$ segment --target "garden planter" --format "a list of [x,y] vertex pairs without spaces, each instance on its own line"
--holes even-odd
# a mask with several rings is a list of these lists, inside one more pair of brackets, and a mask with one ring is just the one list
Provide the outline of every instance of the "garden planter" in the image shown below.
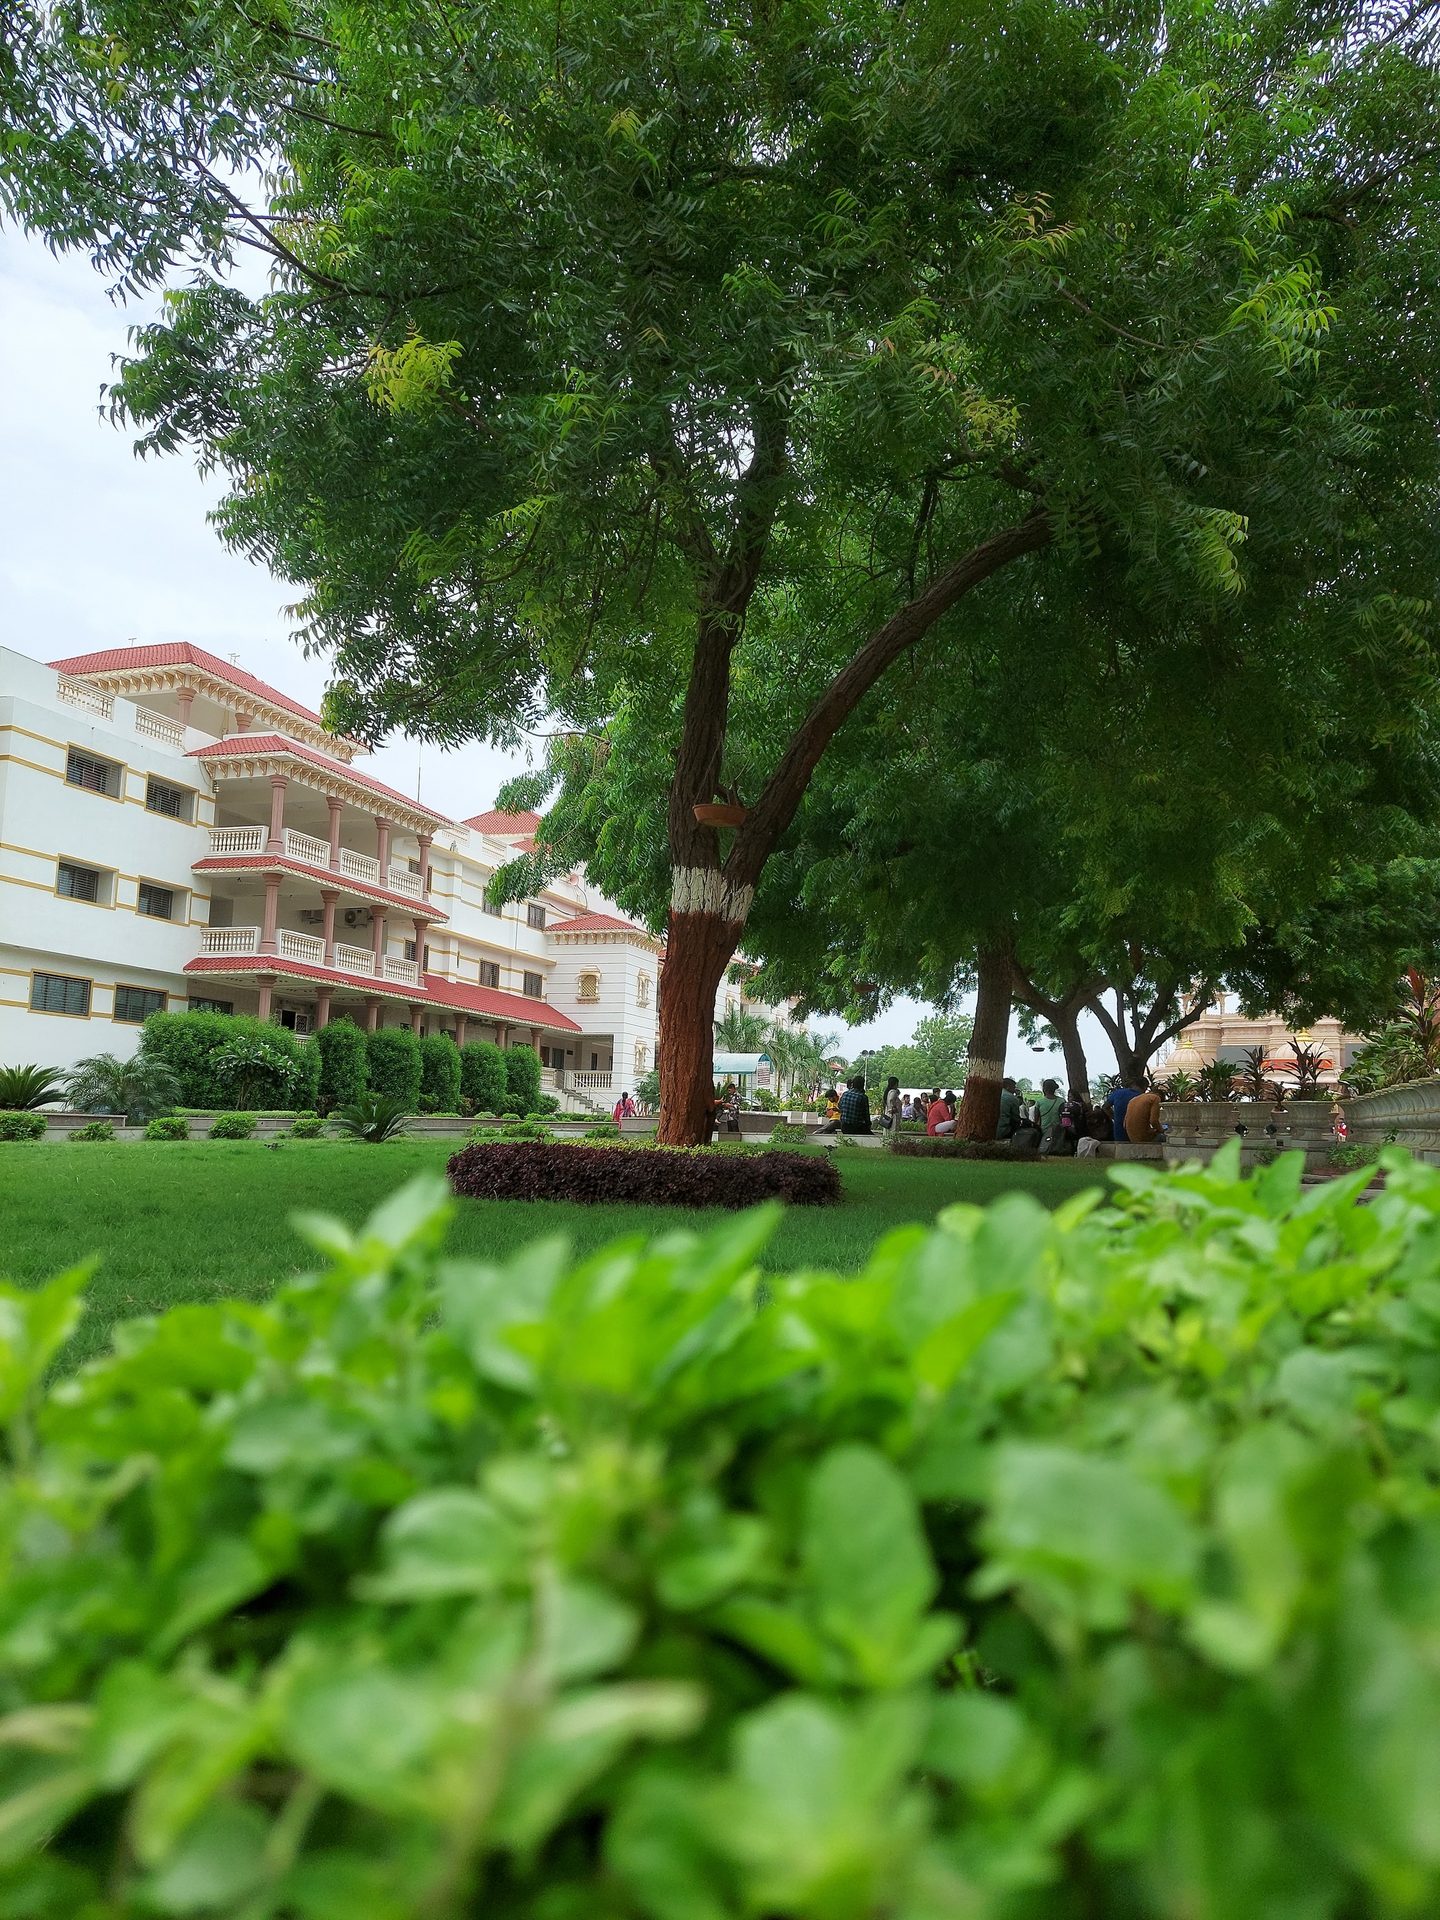
[[718,828],[739,828],[744,824],[748,811],[745,806],[731,803],[698,803],[693,808],[694,817],[700,825]]

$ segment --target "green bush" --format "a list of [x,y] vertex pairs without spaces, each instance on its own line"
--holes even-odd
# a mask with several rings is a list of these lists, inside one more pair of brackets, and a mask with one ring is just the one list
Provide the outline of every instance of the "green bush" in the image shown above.
[[243,1140],[251,1138],[255,1130],[257,1115],[249,1112],[225,1112],[218,1115],[213,1123],[208,1137],[213,1140]]
[[34,1109],[59,1101],[64,1094],[66,1075],[60,1070],[31,1065],[0,1067],[0,1111],[11,1112]]
[[540,1121],[516,1117],[506,1120],[498,1127],[480,1127],[472,1129],[467,1137],[467,1144],[493,1144],[499,1142],[549,1142],[555,1138],[553,1132]]
[[778,1146],[794,1146],[806,1144],[812,1137],[812,1130],[802,1125],[779,1120],[771,1129],[768,1137],[771,1143]]
[[70,1142],[87,1143],[97,1143],[112,1142],[116,1141],[116,1130],[114,1124],[107,1120],[95,1120],[73,1131],[69,1135]]
[[298,1115],[289,1130],[290,1137],[298,1139],[310,1139],[319,1138],[324,1134],[326,1123],[318,1114]]
[[416,1112],[419,1104],[422,1068],[419,1038],[408,1028],[393,1027],[379,1029],[366,1035],[367,1065],[367,1091],[378,1097],[401,1103],[407,1114]]
[[421,1080],[418,1110],[422,1113],[446,1112],[458,1109],[461,1093],[461,1063],[459,1051],[451,1039],[443,1034],[423,1036],[420,1040]]
[[581,1137],[587,1140],[612,1142],[621,1139],[621,1129],[614,1121],[599,1122],[587,1129]]
[[526,1116],[536,1111],[541,1085],[541,1069],[538,1053],[529,1045],[514,1045],[504,1051],[507,1100],[506,1104]]
[[169,1066],[179,1085],[178,1106],[209,1110],[234,1107],[242,1098],[252,1106],[314,1106],[321,1062],[317,1046],[286,1029],[250,1016],[192,1012],[159,1012],[144,1022],[142,1053]]
[[532,1108],[532,1112],[538,1115],[553,1116],[559,1113],[561,1104],[559,1098],[555,1095],[541,1092],[537,1095]]
[[394,1194],[364,1229],[313,1228],[320,1272],[281,1282],[271,1299],[187,1305],[125,1325],[115,1352],[52,1386],[52,1364],[78,1321],[83,1273],[3,1295],[8,1446],[0,1470],[5,1570],[0,1592],[5,1907],[32,1920],[174,1914],[672,1920],[1121,1920],[1417,1920],[1440,1909],[1434,1761],[1440,1707],[1439,1497],[1440,1175],[1394,1154],[1383,1205],[1355,1207],[1363,1170],[1303,1196],[1299,1155],[1245,1182],[1232,1146],[1209,1169],[1116,1168],[1113,1211],[1086,1193],[1051,1215],[1019,1194],[890,1238],[856,1277],[757,1275],[774,1210],[740,1216],[710,1235],[623,1241],[575,1265],[546,1242],[501,1265],[441,1257],[445,1212],[433,1182]]
[[184,1115],[155,1116],[145,1127],[144,1138],[149,1141],[171,1142],[188,1140],[190,1133],[189,1121]]
[[370,1089],[353,1105],[337,1109],[331,1117],[332,1124],[342,1137],[370,1144],[381,1144],[404,1135],[407,1130],[409,1110],[403,1101],[379,1094]]
[[491,1042],[468,1042],[461,1052],[462,1096],[474,1114],[496,1113],[507,1097],[506,1055],[502,1050]]
[[331,1021],[315,1035],[320,1064],[317,1103],[321,1110],[328,1112],[338,1106],[352,1104],[362,1096],[367,1086],[367,1057],[366,1036],[352,1021],[342,1018]]
[[42,1113],[28,1110],[0,1112],[0,1142],[26,1142],[42,1138],[46,1130],[46,1119]]

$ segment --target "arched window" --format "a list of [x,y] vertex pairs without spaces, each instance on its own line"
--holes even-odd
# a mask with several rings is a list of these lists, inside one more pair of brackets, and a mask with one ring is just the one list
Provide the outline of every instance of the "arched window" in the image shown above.
[[642,972],[637,978],[636,989],[636,1003],[638,1007],[645,1008],[649,1006],[651,995],[651,975]]
[[599,974],[593,971],[583,971],[578,975],[577,997],[580,1002],[596,1002],[599,997]]
[[642,1074],[647,1070],[648,1049],[645,1042],[636,1042],[634,1049],[634,1069],[637,1074]]

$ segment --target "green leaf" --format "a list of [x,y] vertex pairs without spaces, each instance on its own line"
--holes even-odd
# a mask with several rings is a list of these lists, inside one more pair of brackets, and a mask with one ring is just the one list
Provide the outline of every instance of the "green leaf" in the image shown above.
[[486,1496],[465,1488],[442,1488],[416,1496],[389,1517],[382,1534],[382,1569],[357,1583],[357,1590],[370,1599],[398,1603],[443,1596],[491,1593],[518,1569],[518,1543],[512,1525]]
[[936,1573],[911,1491],[898,1471],[876,1450],[856,1445],[833,1449],[813,1472],[807,1489],[802,1544],[803,1565],[819,1625],[854,1657],[861,1676],[870,1684],[887,1685],[938,1588]]

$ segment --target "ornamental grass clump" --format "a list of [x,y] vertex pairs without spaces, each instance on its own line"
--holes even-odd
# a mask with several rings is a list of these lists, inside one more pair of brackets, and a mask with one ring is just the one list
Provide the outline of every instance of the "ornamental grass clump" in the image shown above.
[[315,1265],[264,1300],[186,1305],[121,1328],[114,1351],[54,1384],[54,1363],[81,1315],[86,1269],[0,1296],[0,1905],[31,1920],[137,1920],[153,1914],[416,1920],[1120,1920],[1424,1920],[1440,1908],[1434,1777],[1440,1730],[1440,1174],[1387,1153],[1388,1190],[1360,1209],[1364,1171],[1302,1195],[1300,1155],[1242,1181],[1236,1148],[1178,1175],[1132,1163],[1050,1215],[1023,1195],[892,1233],[858,1276],[759,1274],[776,1208],[649,1243],[631,1236],[578,1263],[552,1238],[500,1265],[443,1256],[449,1204],[433,1181],[401,1190],[360,1231],[312,1219]]

